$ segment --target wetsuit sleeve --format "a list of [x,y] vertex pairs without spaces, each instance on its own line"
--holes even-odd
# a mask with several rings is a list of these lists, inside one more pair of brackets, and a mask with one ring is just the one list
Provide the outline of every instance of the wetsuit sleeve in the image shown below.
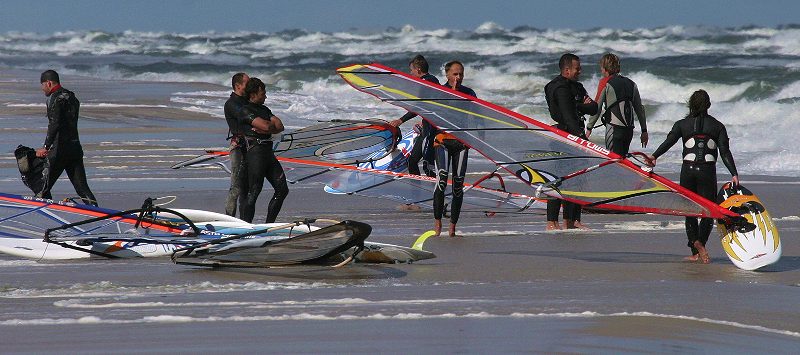
[[640,94],[638,90],[638,86],[634,83],[634,89],[633,106],[637,116],[640,126],[642,132],[647,132],[646,118],[646,114],[643,106],[641,100]]
[[[599,105],[606,105],[606,98],[607,94],[608,86],[604,86],[602,90],[598,94],[595,102]],[[592,130],[595,126],[596,122],[601,115],[601,111],[599,106],[597,112],[590,117],[587,122],[587,129]]]
[[567,131],[570,133],[579,135],[583,133],[577,118],[576,108],[573,102],[573,98],[569,88],[565,86],[562,86],[555,89],[554,95],[560,111],[563,122],[562,123],[567,126]]
[[417,115],[417,114],[412,112],[408,112],[400,118],[401,122],[405,123],[406,122],[418,116]]
[[672,129],[668,134],[665,140],[656,150],[653,154],[653,157],[658,158],[671,148],[682,136],[680,126],[680,120],[674,124]]
[[233,113],[239,123],[242,124],[252,125],[253,120],[257,117],[255,113],[243,106],[240,106],[235,109]]
[[720,156],[724,164],[730,172],[732,176],[737,176],[738,174],[732,154],[730,150],[729,143],[729,138],[727,134],[726,128],[723,126],[720,132],[718,141],[719,151]]
[[44,143],[44,147],[48,149],[52,148],[59,131],[61,128],[62,118],[65,112],[64,106],[67,104],[66,100],[59,98],[54,98],[54,99],[49,117],[48,124],[47,135]]
[[584,114],[594,115],[598,114],[599,111],[597,102],[592,101],[594,102],[587,104],[580,103],[577,105],[580,112]]

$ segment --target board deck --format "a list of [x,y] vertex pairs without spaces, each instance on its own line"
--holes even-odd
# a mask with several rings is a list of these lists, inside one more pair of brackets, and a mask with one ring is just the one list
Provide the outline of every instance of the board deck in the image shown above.
[[756,195],[742,185],[734,186],[727,182],[720,190],[718,197],[721,206],[742,215],[751,224],[747,227],[735,228],[726,227],[722,222],[717,225],[721,235],[722,246],[731,262],[738,267],[745,270],[755,270],[776,263],[780,258],[782,253],[779,233],[772,220],[766,208]]

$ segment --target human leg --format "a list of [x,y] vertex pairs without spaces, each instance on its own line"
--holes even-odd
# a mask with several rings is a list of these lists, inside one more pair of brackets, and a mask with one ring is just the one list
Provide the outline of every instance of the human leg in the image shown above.
[[65,168],[67,174],[76,192],[81,198],[83,203],[88,205],[99,206],[94,195],[88,185],[85,169],[82,156],[70,159]]
[[266,160],[263,153],[263,145],[254,145],[249,148],[245,156],[246,164],[247,183],[246,196],[240,196],[240,198],[245,198],[245,202],[240,208],[240,218],[249,223],[253,220],[255,212],[255,206],[259,195],[262,189],[266,170]]
[[274,154],[271,154],[271,161],[267,167],[266,178],[273,188],[274,192],[273,196],[269,202],[268,211],[265,223],[274,223],[281,209],[283,203],[289,192],[288,186],[285,174],[279,161],[275,158]]
[[409,174],[416,175],[420,175],[419,163],[422,158],[423,135],[421,134],[414,138],[412,149],[410,153],[407,161]]
[[562,203],[562,200],[558,199],[547,200],[547,223],[546,230],[560,230],[561,227],[558,221],[559,219],[559,215]]
[[441,221],[444,211],[445,190],[447,185],[448,175],[447,162],[448,164],[446,148],[440,145],[435,147],[436,151],[436,157],[434,166],[437,173],[437,181],[434,192],[433,199],[433,208],[435,223],[438,228],[435,235],[438,236],[441,229]]
[[451,237],[456,236],[455,229],[460,216],[460,211],[463,203],[463,199],[465,176],[467,168],[468,156],[469,151],[462,143],[455,141],[457,143],[455,147],[448,149],[450,156],[450,163],[453,174],[453,181],[452,192],[450,226],[449,233]]
[[60,176],[63,172],[65,168],[63,160],[55,156],[47,156],[48,164],[46,176],[46,180],[43,189],[35,196],[47,199],[52,199],[51,190],[54,185]]
[[246,169],[244,157],[244,146],[238,146],[231,149],[229,156],[231,164],[231,174],[230,185],[225,207],[225,213],[230,216],[236,216],[237,205],[241,205],[242,203],[239,198],[243,191],[243,184],[246,180]]
[[633,127],[627,127],[617,126],[610,124],[606,124],[606,146],[608,149],[624,158],[628,154],[633,135]]

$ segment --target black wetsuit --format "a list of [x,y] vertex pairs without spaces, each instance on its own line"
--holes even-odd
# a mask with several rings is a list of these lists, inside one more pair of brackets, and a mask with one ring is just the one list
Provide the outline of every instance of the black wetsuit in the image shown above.
[[243,139],[244,131],[238,120],[246,118],[247,114],[243,107],[248,103],[247,99],[232,92],[229,98],[225,103],[224,108],[225,117],[229,128],[228,139],[231,140],[230,160],[231,164],[231,181],[225,207],[226,215],[235,216],[237,208],[237,200],[239,207],[243,205],[245,201],[239,198],[246,189],[247,177],[246,170],[246,166],[244,162],[245,148],[245,143]]
[[281,165],[275,156],[273,150],[273,143],[269,134],[259,134],[251,130],[251,122],[257,116],[269,121],[273,115],[270,109],[261,104],[248,103],[244,108],[248,116],[238,121],[244,129],[246,152],[245,156],[247,176],[247,186],[245,202],[240,209],[241,219],[251,223],[255,213],[255,204],[263,186],[264,178],[266,178],[275,190],[273,196],[268,205],[268,211],[265,223],[271,223],[275,221],[285,199],[289,192],[286,178]]
[[[458,222],[463,201],[463,193],[468,157],[469,148],[460,141],[453,139],[444,139],[441,141],[435,141],[435,167],[437,179],[437,184],[434,191],[433,202],[434,216],[436,220],[441,220],[444,210],[445,191],[450,170],[452,172],[452,196],[450,210],[450,221],[452,225]],[[459,84],[455,90],[476,97],[475,91],[468,87]],[[440,132],[434,129],[434,134],[438,134]],[[434,135],[434,140],[436,140],[436,135]]]
[[[734,160],[729,147],[729,140],[725,126],[711,115],[703,115],[698,117],[683,118],[674,124],[666,139],[656,150],[652,155],[657,158],[665,153],[681,138],[683,143],[683,162],[680,177],[680,185],[711,201],[715,201],[717,193],[716,162],[719,156],[733,177],[738,175]],[[688,240],[688,245],[692,250],[692,254],[699,254],[693,245],[695,241],[699,241],[705,246],[713,226],[713,218],[702,218],[698,224],[698,218],[686,217],[686,229]]]
[[77,193],[85,204],[97,206],[97,202],[95,197],[88,186],[83,159],[83,152],[78,133],[78,123],[80,103],[74,93],[59,86],[48,96],[47,103],[48,129],[44,145],[48,150],[48,166],[47,179],[44,187],[38,196],[44,198],[51,199],[51,189],[61,174],[65,171]]
[[[549,111],[552,119],[558,123],[554,127],[586,140],[584,123],[582,116],[586,114],[593,115],[597,113],[599,107],[595,101],[584,105],[583,100],[588,95],[582,84],[559,75],[545,86],[545,93]],[[563,201],[564,219],[580,221],[581,208],[579,204]],[[548,200],[547,207],[547,221],[558,221],[558,214],[562,204],[562,200]]]
[[[410,154],[408,160],[408,170],[410,174],[416,175],[420,175],[419,162],[422,158],[423,162],[423,168],[428,176],[435,176],[430,167],[433,165],[434,155],[432,147],[435,134],[431,125],[423,119],[421,133],[416,137]],[[426,72],[420,79],[439,84],[438,78]],[[399,119],[404,123],[414,118],[418,115],[412,112],[408,112]]]

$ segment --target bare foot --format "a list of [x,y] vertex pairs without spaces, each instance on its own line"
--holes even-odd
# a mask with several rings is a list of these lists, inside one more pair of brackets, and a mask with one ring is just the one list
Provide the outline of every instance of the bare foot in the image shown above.
[[452,237],[462,237],[461,235],[457,235],[456,232],[456,226],[455,224],[451,224],[449,228],[449,236]]
[[396,209],[400,211],[417,211],[421,209],[418,205],[414,204],[403,204],[397,206]]
[[434,235],[432,236],[436,237],[440,236],[441,232],[442,225],[441,220],[435,220],[434,227]]
[[575,221],[573,224],[573,229],[590,230],[590,228],[584,224],[579,221]]
[[706,249],[703,244],[699,241],[695,241],[693,245],[698,251],[698,258],[701,263],[705,264],[709,264],[710,262],[710,257]]
[[558,221],[547,221],[546,229],[547,231],[556,230],[560,230],[562,229]]
[[693,254],[695,255],[688,256],[683,258],[683,260],[693,262],[697,262],[699,259],[699,254]]

